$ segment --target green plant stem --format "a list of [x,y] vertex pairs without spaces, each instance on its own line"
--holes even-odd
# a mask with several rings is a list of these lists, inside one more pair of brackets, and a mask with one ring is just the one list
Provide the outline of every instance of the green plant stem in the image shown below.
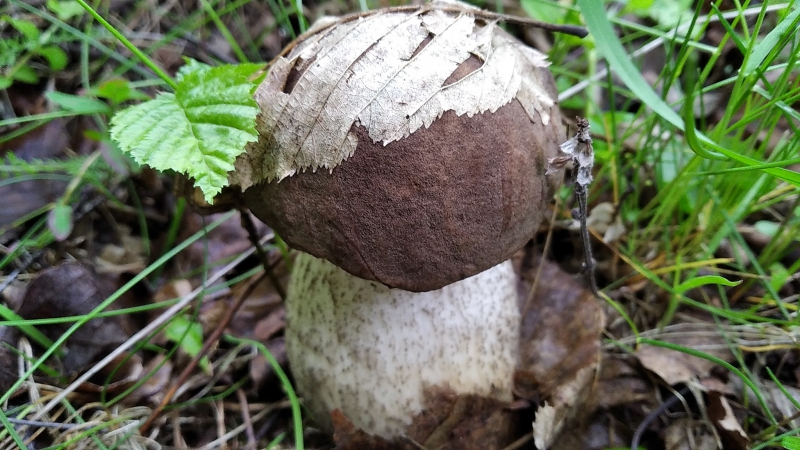
[[83,0],[76,0],[90,15],[102,25],[118,40],[130,51],[158,76],[168,84],[173,90],[177,90],[177,83],[159,67],[145,54],[139,50],[139,49],[102,17],[89,5]]
[[255,346],[267,360],[279,378],[292,406],[292,411],[296,449],[303,450],[303,428],[299,400],[293,389],[288,377],[270,351],[261,343],[257,341],[246,339],[240,339],[230,335],[225,335],[226,340],[238,344],[244,343]]
[[209,3],[207,0],[201,0],[202,7],[210,17],[231,48],[231,49],[241,63],[247,63],[249,60],[233,36],[230,31],[222,21],[219,16]]

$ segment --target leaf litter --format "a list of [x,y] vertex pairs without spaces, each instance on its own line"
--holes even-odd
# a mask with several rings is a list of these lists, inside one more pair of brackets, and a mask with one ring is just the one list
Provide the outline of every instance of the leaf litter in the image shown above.
[[[763,413],[752,393],[734,376],[707,361],[672,350],[644,345],[637,348],[621,316],[602,302],[595,302],[577,278],[558,271],[545,259],[537,291],[575,293],[567,299],[546,303],[525,318],[531,323],[562,324],[564,331],[579,324],[582,334],[549,336],[536,347],[531,337],[527,352],[559,355],[558,350],[585,355],[558,367],[543,358],[519,368],[518,400],[508,405],[489,405],[482,409],[445,392],[437,393],[439,414],[412,431],[416,442],[428,442],[431,448],[456,444],[455,436],[481,444],[480,432],[494,434],[499,430],[490,418],[510,412],[528,421],[519,425],[527,441],[514,449],[534,442],[540,448],[594,448],[630,446],[630,438],[642,427],[646,448],[744,448],[759,429],[742,426]],[[167,249],[165,225],[174,214],[169,182],[155,181],[146,172],[133,175],[151,237],[165,244],[148,249],[137,217],[118,205],[103,205],[90,215],[91,230],[80,228],[62,244],[21,256],[15,267],[5,267],[2,294],[4,303],[33,318],[43,309],[52,317],[82,313],[110,290],[102,284],[121,285]],[[796,355],[792,357],[796,336],[793,330],[769,326],[750,328],[732,323],[713,323],[707,315],[699,317],[682,307],[677,310],[674,322],[654,332],[654,317],[660,317],[668,300],[629,267],[608,257],[600,246],[598,270],[601,286],[617,279],[612,273],[628,276],[609,295],[623,304],[645,337],[679,344],[731,362],[744,351],[744,363],[756,373],[770,411],[796,429],[796,409],[785,393],[799,400]],[[245,379],[246,404],[229,399],[184,404],[179,413],[162,415],[157,422],[157,438],[129,435],[130,448],[156,448],[160,445],[198,446],[224,442],[224,430],[239,429],[243,408],[248,409],[258,442],[265,442],[290,429],[282,391],[263,358],[250,351],[221,344],[211,352],[215,378],[195,370],[177,399],[205,400]],[[147,348],[128,353],[108,366],[114,368],[84,383],[69,398],[80,410],[69,419],[63,410],[48,417],[54,422],[78,422],[76,417],[125,433],[144,421],[179,375],[188,357],[169,354],[170,348]],[[74,375],[99,358],[124,335],[123,328],[136,328],[157,315],[157,311],[95,318],[86,329],[94,331],[66,342],[62,356],[45,362],[59,375],[36,373],[2,407],[9,417],[24,407],[33,407],[65,385],[58,376]],[[155,305],[155,296],[167,301],[186,295],[187,288],[202,283],[205,259],[222,261],[250,245],[235,219],[225,223],[231,230],[179,254],[161,276],[182,282],[142,282],[134,288],[122,307]],[[265,344],[280,360],[284,314],[277,294],[265,279],[246,301],[228,329],[236,335],[251,337]],[[1,195],[0,217],[10,224],[26,213],[56,201],[67,182],[50,187],[40,184],[13,183],[8,196]],[[60,157],[66,139],[82,135],[73,122],[56,120],[2,149],[23,156],[30,147],[43,153],[34,158]],[[14,327],[0,328],[0,393],[20,378],[19,368],[41,351]],[[244,288],[246,282],[242,281],[208,295],[198,310],[205,336],[219,321],[218,316]],[[556,231],[548,256],[572,273],[581,271],[569,258],[583,259],[575,234]],[[594,202],[592,230],[601,235],[614,229],[613,237],[625,240],[627,232],[607,210],[618,206],[607,197]],[[31,440],[31,448],[79,437],[77,432],[46,435],[31,428],[18,428]],[[382,448],[348,427],[346,417],[338,417],[342,443],[359,442],[362,448]],[[684,400],[649,423],[643,421],[688,384],[694,387]],[[212,220],[186,212],[179,241]],[[109,394],[115,395],[135,386],[115,407],[101,408],[96,402]],[[19,235],[31,226],[27,222],[4,236],[4,251],[18,244]],[[471,428],[467,434],[449,424],[465,414]],[[308,428],[308,446],[324,448],[327,443]],[[712,290],[698,290],[689,296],[719,302]],[[251,261],[232,272],[229,280],[252,269],[256,264]],[[730,42],[722,64],[737,66]],[[663,255],[652,255],[649,268],[656,269],[664,265]],[[702,109],[711,117],[725,111],[711,103]],[[796,279],[785,282],[786,296],[798,291]],[[57,337],[64,327],[49,325],[40,329]],[[742,286],[738,299],[762,295]],[[533,268],[529,250],[528,259],[520,257],[520,270]],[[599,347],[597,337],[603,331],[614,340]],[[161,51],[175,67],[181,60],[175,53]],[[12,95],[17,103],[23,98],[36,104],[36,95]],[[768,380],[766,368],[776,372],[781,384]],[[103,442],[112,446],[116,438],[100,434]],[[119,197],[126,205],[133,205],[132,194]],[[270,41],[286,43],[277,33],[269,36]],[[170,346],[166,341],[152,340],[152,346]],[[527,337],[544,331],[529,327]],[[269,254],[279,261],[279,252],[271,250]],[[618,239],[605,239],[611,248]],[[241,430],[238,443],[247,443]],[[271,44],[275,53],[283,46]]]

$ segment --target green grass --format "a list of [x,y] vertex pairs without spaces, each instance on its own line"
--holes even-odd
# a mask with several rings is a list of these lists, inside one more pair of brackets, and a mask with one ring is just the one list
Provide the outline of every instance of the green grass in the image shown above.
[[[225,27],[231,16],[242,16],[241,10],[250,0],[231,2],[203,1],[203,9],[179,18],[179,22],[159,39],[140,50],[125,38],[127,30],[106,23],[107,11],[96,13],[88,8],[92,20],[77,21],[87,13],[79,11],[72,17],[65,17],[45,8],[36,8],[17,0],[0,8],[0,13],[11,12],[50,24],[50,30],[57,32],[61,43],[78,44],[81,51],[79,69],[83,92],[80,96],[60,97],[56,103],[59,107],[54,112],[1,120],[0,127],[19,127],[12,132],[0,134],[0,142],[5,142],[29,132],[56,118],[86,117],[97,126],[99,138],[115,150],[107,134],[109,118],[127,102],[150,96],[173,81],[150,56],[180,38],[194,34],[200,43],[210,22],[222,34],[241,60],[260,61],[259,50],[251,39],[247,54],[238,45],[234,34]],[[201,239],[221,221],[212,224],[188,239],[176,242],[182,215],[178,212],[172,218],[167,238],[166,253],[88,315],[37,320],[22,320],[6,308],[1,311],[3,325],[19,328],[48,351],[31,361],[25,373],[0,400],[1,404],[37,370],[54,373],[48,366],[48,356],[60,352],[63,344],[74,331],[92,319],[175,308],[177,300],[141,307],[106,311],[107,307],[137,283],[148,277],[156,284],[167,282],[160,277],[162,266],[184,248]],[[106,197],[105,201],[125,207],[113,194],[119,187],[131,186],[126,173],[117,174],[102,160],[85,168],[86,157],[76,157],[63,160],[23,161],[12,156],[0,165],[1,183],[11,184],[30,179],[38,180],[52,178],[70,183],[72,193],[88,184]],[[9,225],[7,229],[27,224],[17,246],[0,258],[0,270],[28,255],[38,255],[55,242],[54,230],[46,220],[46,212],[59,209],[59,205],[74,205],[77,199],[67,194],[62,202],[53,203]],[[126,419],[123,413],[112,414],[56,443],[55,448],[65,448],[87,438],[100,448],[114,448],[138,427],[109,441],[104,435],[117,427],[113,423],[126,420],[131,424],[141,423],[147,416]],[[291,20],[303,3],[299,0],[290,4],[273,0],[266,3],[276,14],[275,27],[283,28],[289,35],[295,36],[308,25],[301,13],[297,30]],[[152,330],[131,341],[136,349],[143,348],[164,353],[166,363],[179,346],[164,349],[148,344],[158,330]],[[56,323],[71,323],[69,330],[53,344],[39,332],[36,327]],[[147,255],[150,247],[147,221],[134,189],[128,189],[134,200]],[[4,445],[11,439],[22,448],[23,440],[8,421],[6,415],[0,410],[0,419],[4,426],[0,438]],[[253,270],[199,293],[207,295],[253,276]],[[297,444],[302,448],[302,428],[299,421],[299,402],[293,397],[292,405],[298,425]],[[65,398],[49,401],[45,409],[70,408]],[[110,409],[122,396],[107,398],[104,392],[101,398]],[[120,162],[135,174],[139,168],[123,156]],[[208,261],[204,267],[193,268],[202,274],[221,262]],[[150,13],[143,2],[132,12],[132,16]],[[206,395],[192,403],[214,400],[213,396]],[[116,43],[123,40],[133,57]],[[117,17],[108,19],[117,24],[128,22]],[[19,59],[18,66],[22,67],[30,57],[23,54],[25,59]],[[63,392],[70,392],[78,386],[76,381]],[[101,52],[102,57],[89,56],[91,50]],[[184,300],[184,306],[169,313],[174,315],[187,307]],[[21,417],[30,417],[31,411],[20,411]],[[41,76],[56,75],[55,69]],[[269,411],[265,411],[252,419],[257,420]],[[286,392],[294,392],[287,383]],[[74,418],[80,424],[81,415]]]
[[[608,291],[625,285],[636,275],[644,277],[669,297],[669,304],[657,325],[667,330],[679,310],[699,309],[724,322],[739,324],[754,332],[775,326],[789,331],[796,325],[797,299],[783,300],[778,291],[789,275],[798,273],[799,264],[784,268],[780,261],[800,233],[798,202],[800,175],[786,167],[799,162],[800,140],[796,137],[800,117],[794,107],[800,97],[800,68],[798,62],[800,10],[795,3],[742,4],[736,11],[719,11],[715,6],[707,18],[722,24],[729,34],[714,47],[698,40],[708,24],[699,10],[691,13],[692,21],[680,24],[676,33],[609,16],[597,0],[577,0],[577,5],[591,33],[584,58],[558,66],[559,86],[581,86],[561,101],[583,111],[592,121],[599,171],[593,186],[593,198],[612,198],[616,203],[630,185],[632,192],[620,206],[627,229],[626,237],[609,247],[634,270],[634,275],[613,281]],[[748,304],[727,297],[736,291],[718,286],[719,303],[687,298],[685,288],[709,273],[719,273],[742,283],[741,288],[759,288],[765,293]],[[736,345],[730,346],[740,360],[735,367],[702,352],[663,341],[641,338],[634,345],[659,345],[714,361],[742,379],[759,397],[764,420],[758,427],[769,429],[779,423],[761,398],[759,378],[743,366],[743,353]],[[666,50],[665,64],[657,76],[664,93],[671,87],[679,94],[677,99],[657,93],[643,77],[639,61],[630,54],[643,54],[663,46]],[[711,79],[713,63],[723,58],[727,40],[745,56],[742,68],[717,79]],[[764,250],[752,249],[742,231],[756,226],[772,234]],[[718,119],[709,120],[698,106],[712,103],[708,98],[723,90],[726,100]],[[618,110],[603,111],[594,94],[611,91],[618,96]],[[779,439],[762,433],[754,449],[776,443]],[[720,261],[716,255],[723,245],[734,250],[731,260]],[[554,61],[567,61],[569,48],[555,47]],[[605,60],[622,84],[616,84],[599,65]],[[619,39],[614,29],[623,30]]]
[[[563,107],[590,119],[595,138],[596,172],[590,200],[617,202],[627,231],[620,241],[607,246],[633,272],[611,282],[603,292],[610,292],[641,277],[669,300],[655,324],[636,318],[637,302],[608,299],[630,322],[630,335],[611,338],[609,345],[628,352],[643,344],[666,347],[712,361],[730,371],[755,393],[763,416],[757,424],[753,449],[792,442],[800,430],[789,430],[768,408],[759,389],[762,374],[754,374],[744,362],[748,336],[781,330],[790,335],[797,322],[797,300],[782,298],[779,291],[788,278],[800,272],[800,261],[787,267],[780,261],[800,234],[800,174],[786,167],[800,163],[800,140],[798,136],[800,89],[799,47],[800,9],[795,2],[736,3],[738,9],[721,11],[715,5],[706,15],[699,10],[684,10],[673,18],[650,7],[630,7],[609,13],[599,0],[578,0],[542,8],[538,0],[524,0],[521,6],[538,19],[570,24],[585,24],[592,34],[586,39],[557,36],[550,53]],[[218,32],[231,48],[237,62],[259,61],[261,36],[246,36],[243,8],[250,0],[228,2],[201,0],[201,7],[182,18],[156,40],[137,46],[129,42],[122,20],[101,9],[81,21],[14,0],[0,12],[8,14],[10,6],[47,23],[58,44],[71,43],[80,47],[80,98],[57,98],[58,111],[0,121],[0,126],[20,126],[0,138],[3,143],[57,118],[84,116],[96,126],[99,139],[108,144],[108,120],[124,105],[176,85],[154,56],[189,33],[201,41],[209,28]],[[186,241],[176,242],[181,213],[171,222],[168,251],[89,315],[36,321],[21,320],[10,311],[0,309],[4,325],[17,327],[36,342],[49,344],[36,326],[71,322],[70,330],[29,366],[15,387],[21,386],[37,370],[46,368],[47,360],[77,328],[94,318],[176,307],[178,300],[132,309],[104,310],[141,279],[161,282],[161,265],[219,223],[212,224]],[[122,206],[113,191],[129,182],[100,159],[85,167],[86,156],[64,160],[25,162],[12,158],[0,164],[1,183],[56,177],[79,186],[91,185],[109,201]],[[660,338],[687,309],[708,313],[738,359],[733,364]],[[75,196],[68,196],[13,223],[28,225],[18,247],[0,258],[0,268],[5,270],[23,255],[42,251],[57,241],[46,215],[60,205],[77,205]],[[301,1],[270,1],[266,4],[275,17],[275,26],[295,37],[308,26]],[[258,349],[273,366],[291,403],[295,444],[301,449],[303,430],[298,399],[284,373],[262,345],[227,337],[228,341]],[[144,420],[122,414],[82,430],[57,446],[61,447],[89,438],[100,448],[114,448],[101,437],[113,421]],[[665,51],[664,65],[655,75],[660,87],[658,91],[642,76],[642,57],[661,48]],[[0,412],[0,440],[23,441],[7,419],[31,411]],[[740,69],[718,75],[714,70],[732,48],[744,55]],[[710,20],[728,31],[718,44],[700,41]],[[745,233],[754,228],[770,237],[763,249],[752,249]],[[717,300],[688,298],[687,290],[701,286],[712,288]],[[127,96],[112,99],[103,84],[120,79]],[[149,344],[151,333],[130,345],[171,355],[171,351]],[[726,105],[716,115],[707,113],[718,94],[723,92]],[[18,66],[23,68],[38,50],[32,47],[19,52]],[[142,206],[137,211],[146,247],[151,247]],[[730,297],[746,289],[764,293],[744,300]],[[47,404],[74,413],[66,399],[57,399]],[[779,379],[770,373],[771,379],[800,410]],[[121,400],[123,395],[102,397],[110,407]],[[624,18],[628,12],[650,20],[634,21]],[[375,8],[375,2],[360,1],[359,9]],[[226,283],[230,285],[255,274],[250,272]],[[485,1],[480,6],[494,9],[500,2]],[[730,249],[730,258],[718,257],[721,248]],[[122,158],[134,174],[139,167]],[[92,49],[101,51],[101,58],[89,57]],[[211,393],[193,402],[211,401]],[[13,389],[0,398],[0,405],[8,399]],[[762,344],[763,352],[773,351],[771,345]],[[209,56],[209,63],[223,62]]]

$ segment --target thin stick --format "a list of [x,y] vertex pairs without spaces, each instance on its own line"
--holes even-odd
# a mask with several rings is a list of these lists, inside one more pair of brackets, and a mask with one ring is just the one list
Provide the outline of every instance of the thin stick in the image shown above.
[[276,59],[286,55],[297,45],[310,36],[326,29],[362,18],[380,14],[403,12],[422,14],[434,10],[439,11],[468,14],[484,19],[535,27],[554,32],[567,34],[583,38],[588,36],[588,31],[584,28],[572,25],[559,25],[527,18],[493,12],[475,8],[462,7],[436,3],[429,3],[422,6],[412,5],[393,7],[354,13],[342,16],[337,20],[320,27],[312,27],[312,33],[306,33],[302,35],[283,49]]
[[573,212],[573,218],[580,221],[581,229],[581,235],[585,256],[584,267],[592,293],[598,298],[602,298],[597,285],[594,272],[596,264],[592,254],[590,235],[587,222],[588,214],[588,188],[592,181],[592,172],[594,157],[590,128],[588,120],[578,117],[576,121],[578,130],[575,136],[562,144],[559,148],[564,155],[548,159],[548,169],[546,174],[554,173],[562,169],[571,162],[573,166],[573,177],[574,193],[579,205]]
[[246,450],[256,450],[257,444],[250,414],[249,407],[245,393],[242,389],[237,389],[237,395],[241,408],[243,423],[246,427],[245,430],[248,442],[247,441]]
[[273,267],[269,261],[268,256],[264,250],[262,245],[259,244],[259,239],[255,225],[250,215],[249,210],[243,208],[239,209],[242,226],[246,229],[250,240],[254,246],[264,268],[266,274],[282,301],[286,302],[286,294],[279,280],[273,271]]
[[637,428],[632,439],[631,448],[633,450],[638,450],[642,437],[651,424],[670,408],[681,402],[685,403],[684,397],[689,393],[689,386],[684,386],[679,392],[673,392],[673,395],[652,411],[647,415]]
[[[544,258],[548,255],[552,241],[553,225],[556,219],[561,202],[560,196],[556,196],[556,200],[550,222],[550,224],[542,253],[533,282],[532,282],[528,297],[524,307],[522,317],[526,317],[532,307],[536,291],[537,291],[544,265],[543,262]],[[556,192],[561,189],[562,181],[560,178],[556,190]]]

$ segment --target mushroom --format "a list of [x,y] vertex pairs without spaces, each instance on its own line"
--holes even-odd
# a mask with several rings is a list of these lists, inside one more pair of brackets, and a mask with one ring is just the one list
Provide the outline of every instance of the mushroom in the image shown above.
[[243,188],[246,206],[300,253],[295,261],[287,298],[287,352],[297,388],[317,423],[325,430],[332,430],[331,411],[338,409],[361,430],[388,438],[402,436],[425,406],[425,391],[435,386],[510,402],[518,345],[517,278],[508,259],[532,237],[547,209],[556,175],[546,176],[547,159],[555,156],[563,134],[554,85],[545,56],[519,42],[466,4],[438,1],[417,9],[389,10],[346,20],[327,21],[302,36],[288,54],[277,59],[254,95],[262,110],[256,124],[260,137],[237,162],[232,182]]

